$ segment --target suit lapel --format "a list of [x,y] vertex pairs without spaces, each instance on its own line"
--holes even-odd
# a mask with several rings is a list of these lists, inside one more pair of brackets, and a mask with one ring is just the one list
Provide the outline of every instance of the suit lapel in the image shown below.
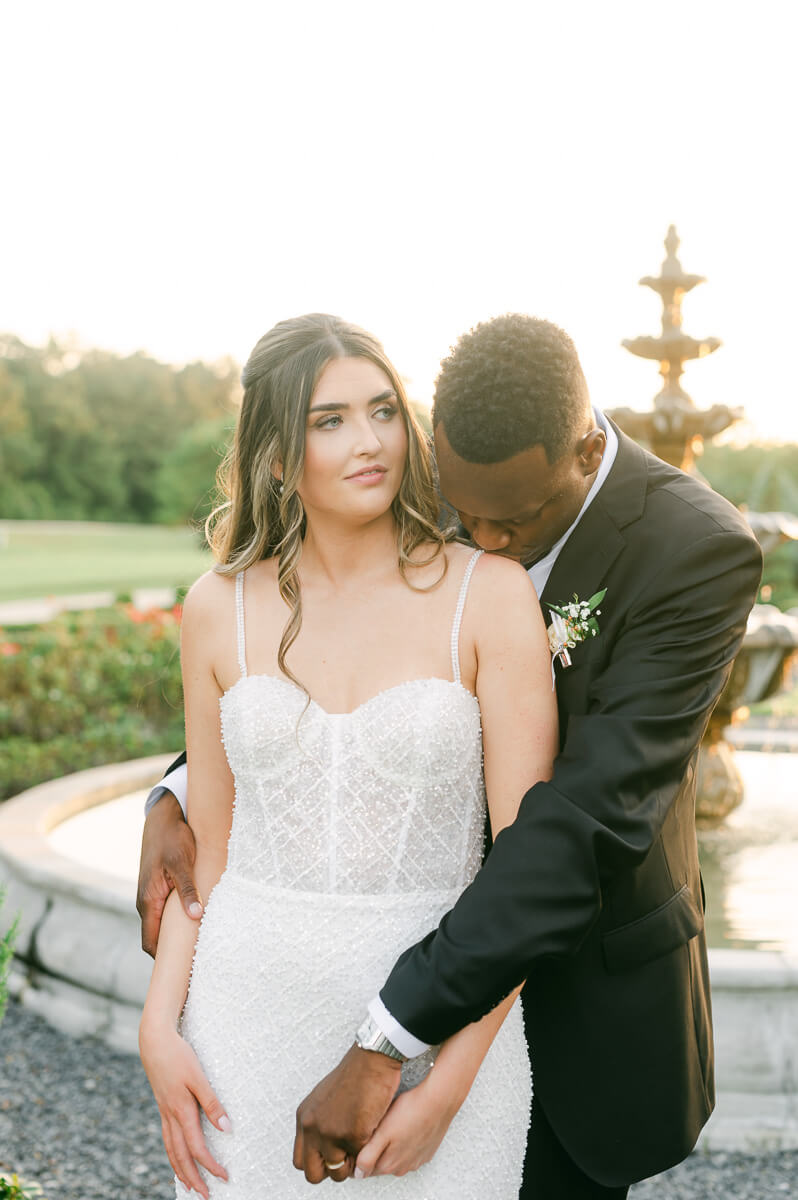
[[569,538],[556,560],[540,599],[548,620],[548,604],[565,604],[576,594],[585,601],[603,586],[602,582],[613,562],[625,545],[625,539],[621,531],[624,526],[639,517],[644,505],[647,477],[646,456],[640,447],[616,429],[619,437],[619,446],[615,461],[602,487]]
[[583,517],[558,556],[540,599],[548,620],[548,604],[562,605],[570,601],[575,593],[585,601],[602,586],[602,581],[612,563],[625,545],[625,540],[615,524],[600,504],[598,496]]

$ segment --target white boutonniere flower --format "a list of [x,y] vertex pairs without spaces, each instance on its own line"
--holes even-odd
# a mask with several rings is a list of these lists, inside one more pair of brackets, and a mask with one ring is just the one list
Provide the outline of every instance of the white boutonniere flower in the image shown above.
[[606,593],[606,588],[592,595],[588,601],[580,600],[575,593],[572,601],[563,605],[548,604],[553,616],[547,631],[552,658],[552,672],[554,660],[558,659],[563,667],[571,666],[570,650],[589,636],[594,637],[600,632],[597,617],[602,613],[598,607]]

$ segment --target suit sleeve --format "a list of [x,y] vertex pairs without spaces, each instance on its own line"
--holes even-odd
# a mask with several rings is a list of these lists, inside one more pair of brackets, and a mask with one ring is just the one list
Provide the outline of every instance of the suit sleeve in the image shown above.
[[754,539],[742,533],[719,531],[692,543],[646,579],[632,601],[604,671],[592,681],[587,716],[570,716],[565,743],[550,781],[538,783],[524,795],[516,821],[499,834],[482,869],[435,931],[401,955],[379,995],[388,1010],[410,1033],[429,1043],[439,1042],[492,1009],[542,961],[574,954],[600,914],[604,882],[641,862],[657,838],[739,650],[761,575],[761,554]]

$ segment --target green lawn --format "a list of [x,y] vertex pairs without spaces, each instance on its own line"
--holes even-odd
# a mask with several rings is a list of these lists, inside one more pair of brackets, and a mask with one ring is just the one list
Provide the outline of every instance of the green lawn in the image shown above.
[[211,565],[211,555],[200,547],[199,535],[189,529],[145,525],[115,525],[85,522],[0,522],[0,602],[77,593],[109,591],[126,594],[136,588],[188,586]]

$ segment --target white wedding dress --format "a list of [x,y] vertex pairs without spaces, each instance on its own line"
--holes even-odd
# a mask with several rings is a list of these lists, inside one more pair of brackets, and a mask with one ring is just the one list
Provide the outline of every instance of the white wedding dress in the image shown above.
[[[475,554],[466,568],[452,631],[453,680],[426,678],[399,683],[347,713],[328,713],[284,677],[246,674],[243,615],[243,574],[236,579],[240,678],[221,698],[223,740],[236,786],[227,868],[209,898],[200,929],[182,1027],[233,1125],[231,1134],[221,1134],[203,1118],[203,1131],[212,1151],[230,1174],[226,1184],[202,1171],[213,1200],[285,1200],[319,1194],[292,1165],[296,1107],[351,1046],[354,1032],[401,951],[433,929],[480,867],[485,816],[479,704],[460,682],[458,647],[460,621]],[[345,1189],[403,1200],[517,1200],[532,1096],[520,1003],[516,1002],[501,1028],[464,1103],[433,1160],[409,1175],[345,1181]],[[403,1086],[412,1086],[431,1068],[432,1052],[403,1066]],[[177,1197],[189,1195],[177,1181]]]

